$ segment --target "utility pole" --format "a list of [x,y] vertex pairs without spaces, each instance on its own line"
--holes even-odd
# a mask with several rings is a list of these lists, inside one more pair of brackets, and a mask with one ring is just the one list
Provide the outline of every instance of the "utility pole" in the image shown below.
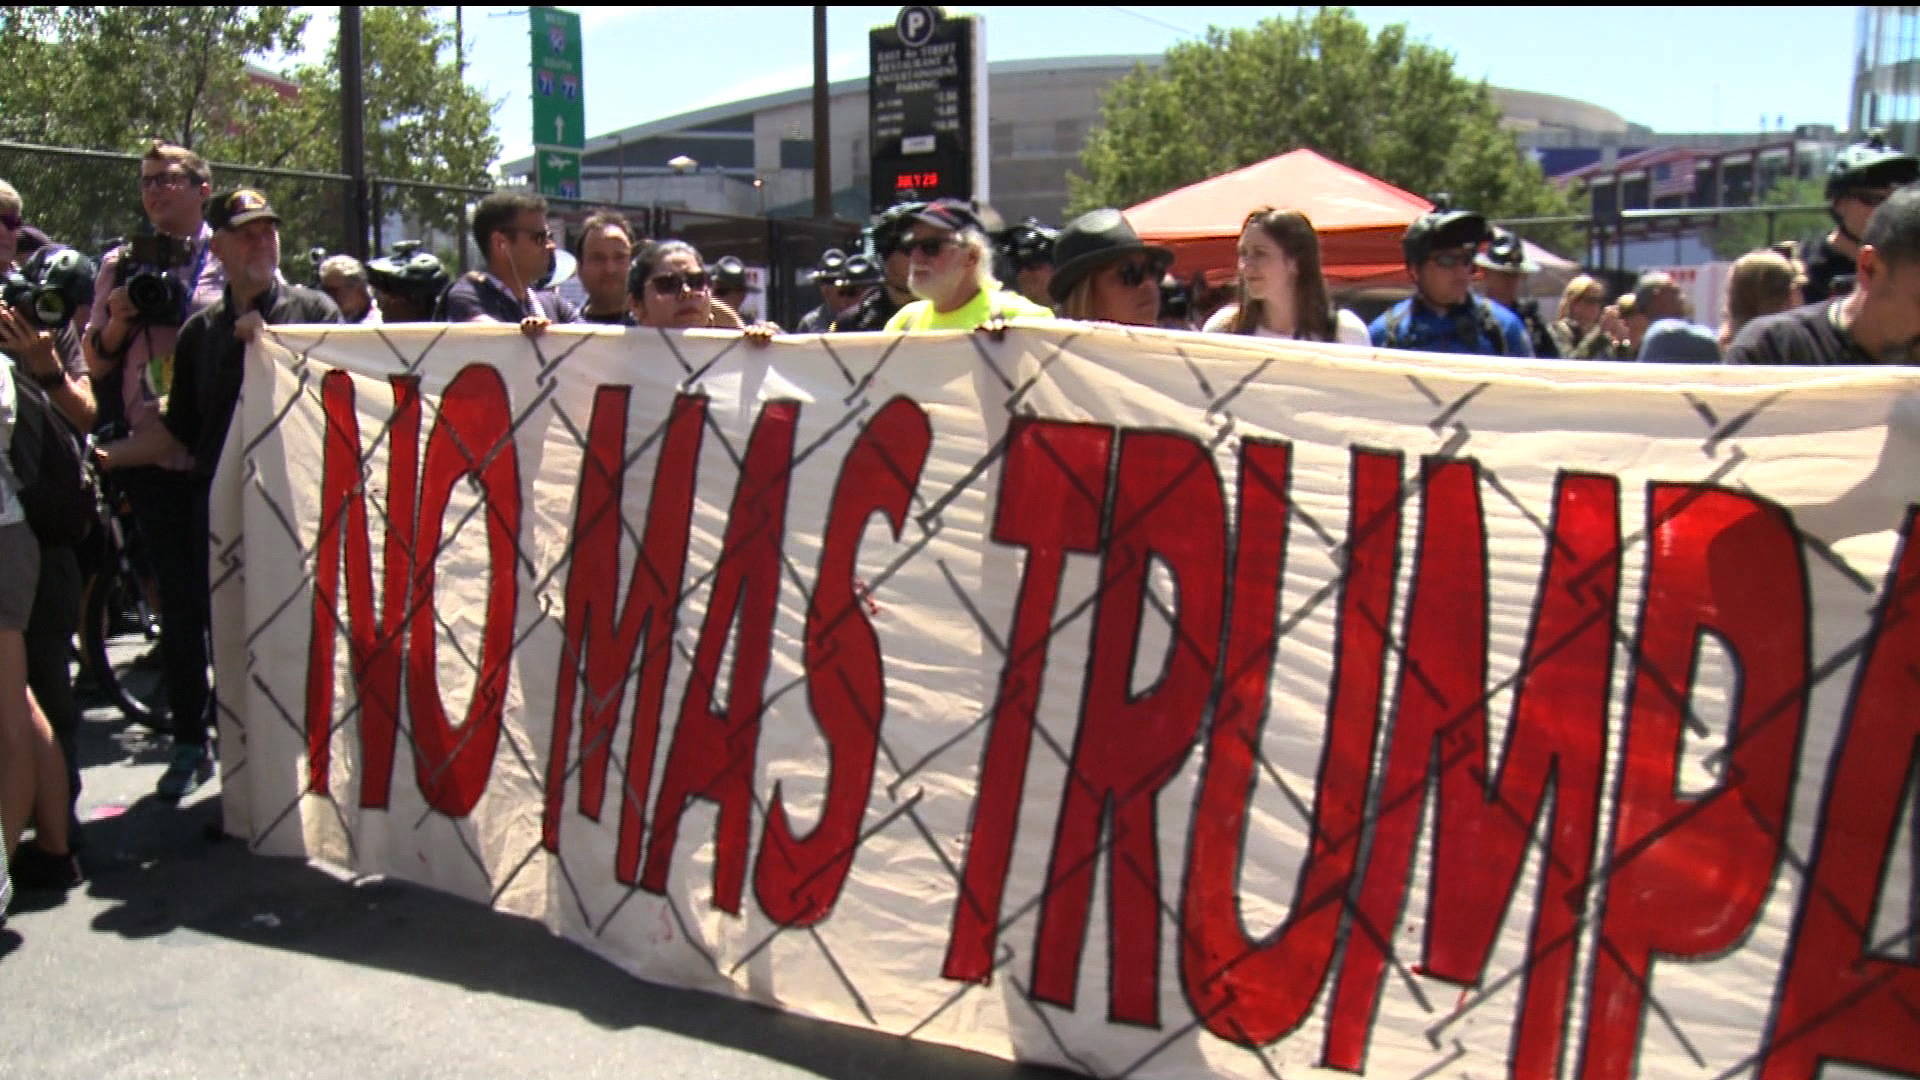
[[367,239],[370,224],[369,197],[365,158],[363,70],[360,6],[339,8],[339,57],[341,66],[342,170],[350,179],[343,221],[343,251],[364,262],[368,258]]
[[824,220],[833,216],[827,67],[826,6],[814,6],[813,11],[814,45],[814,85],[813,102],[814,182],[813,217]]

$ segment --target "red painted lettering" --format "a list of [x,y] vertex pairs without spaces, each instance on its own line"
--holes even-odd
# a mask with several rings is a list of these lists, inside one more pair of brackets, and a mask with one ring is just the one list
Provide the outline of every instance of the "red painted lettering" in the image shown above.
[[[665,891],[679,823],[688,801],[697,796],[719,804],[714,873],[714,906],[731,914],[738,914],[750,838],[751,787],[782,567],[781,554],[799,404],[776,400],[765,405],[753,426],[726,528],[711,595],[658,796],[640,887],[659,894]],[[727,699],[716,708],[715,698],[720,666],[730,635],[736,639]]]
[[[1704,485],[1656,484],[1649,489],[1648,567],[1625,730],[1624,765],[1588,1009],[1581,1076],[1599,1080],[1632,1076],[1653,955],[1684,958],[1716,955],[1736,945],[1751,926],[1773,882],[1786,830],[1793,774],[1806,708],[1809,644],[1807,579],[1793,527],[1782,510],[1745,494]],[[1703,633],[1724,641],[1740,672],[1719,784],[1703,795],[1676,795],[1678,757]]]
[[[1915,685],[1920,663],[1920,510],[1910,509],[1903,530],[1901,551],[1879,607],[1828,779],[1810,880],[1802,886],[1800,906],[1760,1074],[1761,1080],[1784,1080],[1821,1075],[1824,1062],[1846,1062],[1888,1072],[1920,1075],[1920,963],[1886,955],[1886,945],[1873,941],[1877,898],[1887,888],[1902,804],[1920,769],[1920,685]],[[1920,881],[1903,882],[1908,892],[1920,891]]]
[[1051,628],[1067,553],[1098,551],[1113,433],[1109,427],[1017,418],[1010,429],[992,535],[993,541],[1028,549],[1003,673],[993,709],[952,931],[942,974],[950,979],[984,982],[988,979],[1024,785],[1034,718],[1047,659]]
[[[565,631],[557,678],[547,780],[543,840],[548,850],[558,851],[572,722],[580,713],[579,812],[597,822],[601,812],[617,715],[638,651],[642,650],[629,739],[616,868],[618,879],[631,885],[637,876],[645,814],[676,625],[676,608],[683,579],[706,398],[676,395],[658,450],[644,533],[632,567],[624,604],[619,604],[611,586],[618,580],[629,388],[609,386],[598,389],[590,424],[575,519],[565,598]],[[575,710],[583,679],[585,697]]]
[[885,704],[885,686],[878,642],[854,581],[860,540],[873,513],[883,513],[897,541],[932,440],[926,413],[912,400],[900,396],[883,407],[865,427],[845,458],[831,501],[816,586],[809,605],[805,643],[808,701],[828,746],[826,799],[817,824],[805,838],[796,835],[778,787],[774,790],[755,869],[755,895],[764,913],[782,925],[811,925],[828,915],[850,870],[871,786]]
[[[1158,1024],[1160,884],[1156,799],[1193,746],[1210,694],[1221,634],[1226,543],[1225,506],[1218,475],[1207,448],[1187,435],[1129,431],[1121,440],[1110,531],[1095,610],[1087,688],[1065,788],[1038,927],[1033,983],[1035,997],[1072,1008],[1103,826],[1111,827],[1113,840],[1107,853],[1111,971],[1109,1010],[1114,1020],[1149,1025]],[[1138,696],[1130,690],[1153,560],[1161,560],[1176,583],[1176,610],[1168,657],[1158,683]]]

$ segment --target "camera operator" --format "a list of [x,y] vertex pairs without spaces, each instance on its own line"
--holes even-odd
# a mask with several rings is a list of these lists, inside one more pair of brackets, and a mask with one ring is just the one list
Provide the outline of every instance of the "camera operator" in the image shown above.
[[[0,180],[0,354],[0,365],[10,365],[17,379],[35,382],[47,405],[71,424],[76,444],[93,425],[97,409],[74,326],[91,303],[95,269],[87,258],[69,248],[51,244],[40,247],[17,268],[15,244],[22,207],[16,190]],[[34,529],[39,551],[30,616],[24,631],[26,681],[46,718],[65,761],[68,824],[78,824],[72,808],[81,790],[76,748],[80,715],[73,691],[70,660],[82,602],[83,576],[79,547],[85,536],[55,536],[38,523]],[[70,834],[74,843],[80,838],[76,828]]]
[[[105,254],[96,286],[89,331],[83,340],[100,401],[100,429],[108,435],[149,438],[164,432],[160,421],[161,403],[170,388],[179,327],[189,316],[218,301],[227,279],[204,218],[204,203],[211,190],[211,171],[202,157],[184,148],[155,140],[140,161],[139,192],[152,233]],[[193,597],[190,582],[206,577],[191,545],[191,459],[184,449],[173,445],[150,465],[120,468],[114,478],[131,503],[141,540],[149,553],[156,576],[161,620],[160,652],[171,716],[200,722],[209,708],[204,630],[192,614],[206,603]]]

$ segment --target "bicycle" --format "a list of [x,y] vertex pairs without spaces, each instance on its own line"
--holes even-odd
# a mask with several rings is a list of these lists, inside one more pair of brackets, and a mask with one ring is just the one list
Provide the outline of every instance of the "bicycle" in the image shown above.
[[116,706],[131,721],[159,732],[169,730],[165,677],[158,653],[160,621],[156,578],[140,542],[129,497],[103,473],[98,486],[99,523],[97,547],[83,591],[80,643],[82,669],[100,695]]

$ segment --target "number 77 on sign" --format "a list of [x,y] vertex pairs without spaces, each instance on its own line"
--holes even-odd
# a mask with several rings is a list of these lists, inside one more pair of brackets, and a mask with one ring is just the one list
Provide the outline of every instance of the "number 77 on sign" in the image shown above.
[[535,145],[581,149],[584,145],[584,98],[582,52],[579,15],[542,6],[530,9],[530,64],[533,74],[533,95],[532,140]]

